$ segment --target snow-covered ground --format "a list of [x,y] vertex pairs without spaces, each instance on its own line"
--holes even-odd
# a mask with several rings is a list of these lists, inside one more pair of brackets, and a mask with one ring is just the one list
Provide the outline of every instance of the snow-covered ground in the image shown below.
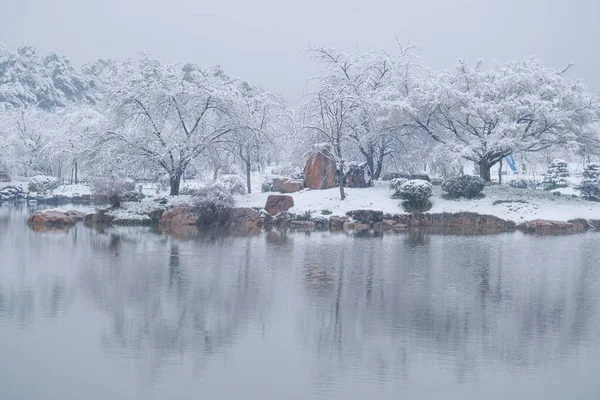
[[[466,211],[496,216],[508,220],[519,222],[536,219],[560,220],[564,221],[575,218],[600,219],[600,203],[574,198],[570,195],[579,195],[579,191],[571,187],[557,189],[551,192],[514,188],[504,185],[492,185],[484,189],[485,198],[470,200],[447,200],[440,197],[443,193],[439,186],[434,186],[433,207],[429,212],[433,213]],[[295,205],[290,211],[297,214],[309,212],[314,216],[322,214],[345,215],[347,211],[362,209],[381,210],[385,213],[395,214],[404,212],[399,200],[390,198],[389,182],[377,181],[373,188],[359,189],[346,188],[347,200],[340,201],[338,188],[317,191],[305,190],[292,194]],[[264,172],[252,174],[253,193],[244,196],[235,195],[236,205],[240,207],[264,207],[268,196],[275,193],[260,193],[260,185],[270,174]],[[168,197],[168,189],[153,183],[145,183],[142,191],[149,197],[138,206],[142,208],[151,203],[153,198],[167,197],[170,205],[180,204],[190,200],[189,196]],[[60,195],[69,196],[90,194],[89,185],[62,185],[52,191],[52,195]],[[213,182],[198,180],[190,180],[182,183],[182,188],[197,188],[209,185]],[[0,188],[11,185],[18,185],[27,190],[27,178],[0,183]],[[571,185],[579,184],[580,178],[567,179]],[[511,201],[493,205],[498,200]],[[559,196],[551,193],[560,192]]]
[[[587,201],[565,194],[558,196],[548,192],[494,185],[486,187],[483,192],[485,197],[481,199],[465,200],[446,200],[441,197],[443,192],[439,186],[434,187],[434,194],[432,198],[433,206],[429,213],[454,212],[462,212],[467,211],[482,214],[492,215],[519,223],[527,220],[540,219],[559,220],[564,221],[575,218],[600,219],[600,203]],[[375,182],[375,187],[363,189],[346,189],[347,199],[343,201],[339,200],[339,188],[317,191],[305,190],[291,195],[294,199],[294,207],[289,210],[295,213],[304,213],[309,211],[314,215],[319,215],[324,210],[331,211],[333,215],[344,215],[348,211],[362,209],[370,209],[381,210],[385,213],[404,213],[400,200],[390,198],[389,182]],[[267,198],[271,193],[254,193],[249,195],[235,197],[237,206],[244,207],[264,207]],[[513,201],[494,205],[497,200],[506,200]],[[564,192],[571,193],[573,188],[558,189]]]

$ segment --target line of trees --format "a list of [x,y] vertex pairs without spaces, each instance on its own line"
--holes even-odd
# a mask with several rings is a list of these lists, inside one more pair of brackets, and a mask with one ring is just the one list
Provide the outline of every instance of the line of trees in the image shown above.
[[[22,46],[12,52],[0,44],[0,168],[24,175],[46,174],[70,177],[75,182],[82,176],[118,174],[155,179],[168,176],[171,195],[178,195],[182,177],[189,171],[212,171],[215,179],[220,171],[233,169],[244,174],[251,192],[251,172],[273,161],[301,164],[314,144],[326,142],[331,148],[341,177],[350,161],[364,161],[377,180],[385,170],[434,168],[447,174],[464,159],[478,164],[480,177],[490,181],[490,169],[508,155],[536,153],[557,149],[599,155],[598,124],[600,109],[598,97],[587,91],[584,85],[567,77],[567,69],[555,70],[535,59],[485,66],[480,62],[473,65],[460,61],[454,69],[438,72],[420,67],[415,46],[401,47],[393,54],[382,50],[347,54],[332,48],[314,47],[307,54],[323,67],[321,75],[307,82],[308,93],[291,108],[281,97],[232,76],[219,67],[204,68],[194,64],[170,63],[142,54],[138,61],[101,60],[76,69],[66,57],[52,53],[40,58],[31,46]],[[340,179],[340,196],[345,198],[343,179]]]

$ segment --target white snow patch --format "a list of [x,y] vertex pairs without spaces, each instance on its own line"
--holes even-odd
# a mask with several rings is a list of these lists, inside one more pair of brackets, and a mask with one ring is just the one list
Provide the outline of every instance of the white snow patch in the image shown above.
[[[494,185],[485,187],[483,193],[485,197],[481,199],[474,199],[446,200],[441,197],[443,192],[439,186],[434,186],[432,201],[433,206],[429,213],[455,212],[472,212],[488,215],[492,215],[519,223],[524,221],[536,219],[543,219],[564,221],[577,218],[592,219],[600,219],[600,203],[592,202],[566,195],[558,196],[548,192]],[[294,207],[289,211],[298,214],[309,211],[315,215],[321,214],[322,210],[329,210],[334,215],[345,215],[347,211],[362,209],[380,210],[385,213],[396,214],[405,213],[401,205],[401,201],[390,197],[392,193],[389,189],[389,182],[376,181],[373,188],[355,189],[346,188],[347,199],[341,202],[338,188],[323,190],[307,190],[290,194],[294,199]],[[237,207],[264,207],[268,196],[276,193],[254,193],[243,196],[234,196]],[[507,200],[512,202],[493,205],[496,200]]]

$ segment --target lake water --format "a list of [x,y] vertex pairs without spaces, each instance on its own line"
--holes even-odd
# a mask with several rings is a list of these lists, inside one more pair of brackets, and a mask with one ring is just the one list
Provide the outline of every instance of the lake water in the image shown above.
[[374,238],[325,233],[263,234],[251,237],[207,238],[183,241],[144,228],[90,229],[80,225],[66,233],[35,233],[23,223],[30,209],[0,206],[0,400],[239,399],[600,399],[600,234],[592,233],[559,237],[537,237],[516,233],[485,236],[442,236],[419,234],[400,234]]

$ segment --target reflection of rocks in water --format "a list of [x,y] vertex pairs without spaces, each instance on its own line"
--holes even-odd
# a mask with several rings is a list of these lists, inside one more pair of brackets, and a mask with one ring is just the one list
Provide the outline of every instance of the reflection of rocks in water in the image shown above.
[[161,227],[161,230],[164,235],[167,235],[179,240],[191,240],[196,239],[199,235],[199,229],[195,226],[184,225],[182,226],[174,226],[167,228]]
[[136,253],[136,262],[123,269],[119,264],[84,265],[81,275],[87,298],[110,316],[112,321],[103,334],[102,346],[105,351],[114,352],[126,351],[135,354],[144,354],[151,359],[148,374],[154,375],[154,370],[164,364],[169,357],[186,353],[192,353],[200,365],[205,364],[204,357],[231,345],[247,326],[248,317],[264,306],[262,298],[269,291],[256,283],[258,270],[252,267],[252,260],[257,258],[253,251],[253,239],[236,239],[234,246],[231,238],[220,238],[223,243],[202,240],[194,242],[169,241],[154,243],[147,256],[139,252],[147,245],[143,243],[122,243],[122,254]]
[[425,245],[429,244],[430,239],[429,238],[429,234],[425,230],[419,229],[415,229],[407,232],[405,240],[406,243],[411,246],[418,246]]
[[[411,361],[423,353],[432,353],[454,367],[456,379],[460,382],[477,373],[481,361],[520,367],[539,367],[565,359],[566,354],[572,354],[600,328],[596,315],[598,311],[599,274],[589,275],[596,269],[582,267],[580,271],[566,265],[548,270],[545,261],[540,261],[539,251],[520,243],[515,255],[515,245],[510,236],[501,236],[495,246],[490,246],[489,239],[478,237],[468,238],[429,236],[424,231],[406,235],[408,246],[398,246],[393,237],[388,239],[389,248],[384,252],[374,251],[376,241],[353,241],[354,245],[336,249],[336,245],[331,245],[329,258],[320,252],[320,245],[303,250],[307,272],[305,276],[309,305],[301,309],[299,324],[306,346],[319,354],[323,364],[320,379],[327,379],[332,371],[351,369],[357,364],[368,370],[376,370],[378,364],[385,363],[388,371],[404,371],[409,374]],[[582,259],[600,262],[600,256],[587,254]],[[382,354],[382,360],[376,361],[372,354]],[[556,255],[545,255],[554,262]],[[427,242],[426,252],[419,246]],[[344,251],[346,256],[341,259],[339,251]]]
[[34,232],[43,233],[66,233],[70,231],[75,226],[62,225],[64,226],[57,226],[37,225],[30,225],[30,227]]
[[0,285],[0,320],[5,319],[13,319],[21,326],[27,325],[33,322],[35,317],[35,292],[34,288],[28,287],[9,287],[4,289],[4,295]]
[[288,232],[285,230],[271,230],[266,233],[266,242],[272,244],[281,245],[279,244],[284,244],[288,242]]

